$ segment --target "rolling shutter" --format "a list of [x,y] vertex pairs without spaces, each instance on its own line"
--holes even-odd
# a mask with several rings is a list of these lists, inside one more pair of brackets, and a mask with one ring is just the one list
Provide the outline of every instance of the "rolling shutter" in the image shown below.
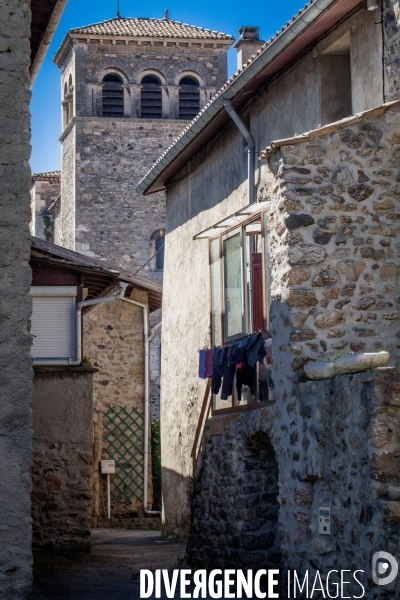
[[32,287],[31,292],[33,307],[31,325],[31,333],[34,337],[31,352],[34,359],[62,359],[66,360],[75,358],[75,325],[76,287],[66,286]]

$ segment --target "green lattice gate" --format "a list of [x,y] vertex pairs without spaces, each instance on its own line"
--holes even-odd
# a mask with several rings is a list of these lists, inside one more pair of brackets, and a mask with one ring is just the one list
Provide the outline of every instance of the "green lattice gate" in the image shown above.
[[111,494],[115,501],[126,504],[132,502],[133,498],[142,500],[143,494],[143,415],[137,408],[117,407],[110,407],[103,415],[103,449],[105,457],[116,461],[116,472],[111,478]]

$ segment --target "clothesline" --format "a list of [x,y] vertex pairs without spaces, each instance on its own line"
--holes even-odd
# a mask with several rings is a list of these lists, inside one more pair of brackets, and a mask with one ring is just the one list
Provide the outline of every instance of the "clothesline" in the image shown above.
[[267,356],[267,364],[271,364],[272,352],[272,337],[264,341],[263,329],[257,333],[248,335],[234,343],[211,349],[205,349],[199,350],[199,378],[212,378],[211,386],[213,394],[218,394],[222,383],[221,400],[227,400],[232,394],[233,382],[236,374],[236,385],[239,401],[241,397],[241,389],[244,384],[254,391],[256,372],[256,363],[263,361]]
[[[256,335],[258,334],[256,333],[264,333],[268,334],[269,338],[266,339],[272,338],[272,336],[269,330],[265,329],[261,329],[257,332],[255,332],[248,334],[246,334],[237,339],[229,341],[219,345],[214,345],[213,348],[219,348],[228,347],[233,344],[237,343],[251,336]],[[203,347],[203,351],[209,349],[209,345]],[[199,353],[202,350],[198,350]]]

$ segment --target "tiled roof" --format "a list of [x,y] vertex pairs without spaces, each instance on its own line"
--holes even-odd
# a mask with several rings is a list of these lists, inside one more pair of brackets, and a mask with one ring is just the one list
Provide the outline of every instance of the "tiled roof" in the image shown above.
[[51,171],[47,172],[35,173],[31,176],[34,181],[43,181],[56,179],[60,179],[61,177],[61,171],[57,170],[58,171]]
[[233,36],[228,35],[220,32],[199,27],[168,19],[142,18],[127,18],[117,17],[112,19],[89,25],[71,29],[68,33],[75,34],[103,35],[116,36],[151,37],[189,39],[234,40]]
[[[278,31],[267,41],[261,46],[259,50],[245,62],[216,93],[197,115],[186,127],[164,152],[146,174],[139,183],[137,190],[142,187],[145,181],[152,173],[155,168],[162,162],[165,168],[175,158],[168,160],[167,156],[171,151],[196,123],[200,121],[207,111],[226,90],[231,87],[247,68],[277,40],[294,22],[298,20],[307,9],[317,2],[317,0],[311,0]],[[191,137],[192,142],[195,136]],[[207,120],[206,115],[203,120]]]

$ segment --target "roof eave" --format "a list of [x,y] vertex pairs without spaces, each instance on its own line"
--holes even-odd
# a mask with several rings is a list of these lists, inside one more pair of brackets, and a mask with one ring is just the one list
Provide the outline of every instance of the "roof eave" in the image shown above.
[[68,0],[58,0],[55,5],[38,50],[30,69],[30,87],[32,87],[37,74],[44,59],[52,39]]
[[[136,191],[144,196],[158,191],[165,190],[169,179],[163,176],[172,166],[176,160],[184,151],[224,108],[224,100],[233,100],[240,91],[285,49],[289,46],[313,23],[329,8],[336,3],[345,2],[347,0],[317,0],[307,8],[255,58],[224,88],[216,96],[204,112],[200,114],[188,129],[153,167],[137,186]],[[354,0],[354,6],[358,5],[360,0]]]

